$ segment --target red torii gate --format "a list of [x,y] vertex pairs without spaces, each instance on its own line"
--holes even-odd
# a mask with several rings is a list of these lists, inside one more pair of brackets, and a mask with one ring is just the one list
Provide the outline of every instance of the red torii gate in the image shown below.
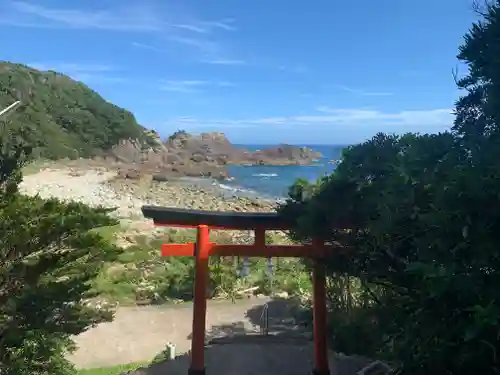
[[[196,244],[191,243],[183,244],[162,244],[162,256],[195,256],[195,274],[191,361],[188,375],[205,375],[204,351],[205,347],[206,303],[206,292],[208,284],[208,259],[210,255],[229,256],[265,257],[306,257],[315,259],[313,270],[313,315],[314,361],[313,375],[329,375],[327,340],[325,274],[324,264],[320,261],[331,246],[326,246],[322,241],[316,240],[310,245],[265,245],[265,230],[287,230],[290,226],[276,213],[202,211],[154,206],[143,206],[142,211],[144,216],[153,220],[155,225],[162,226],[197,228],[197,239]],[[209,229],[246,230],[253,230],[255,234],[255,242],[251,245],[232,244],[228,245],[220,245],[210,242],[209,235]]]

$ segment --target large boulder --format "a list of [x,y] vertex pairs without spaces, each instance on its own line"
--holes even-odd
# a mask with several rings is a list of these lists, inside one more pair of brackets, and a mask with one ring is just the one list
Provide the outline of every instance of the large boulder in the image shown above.
[[115,146],[111,150],[110,154],[118,160],[127,164],[140,164],[151,167],[162,165],[164,156],[166,151],[164,147],[161,143],[154,148],[144,148],[139,142],[132,140],[122,140]]
[[223,133],[214,132],[208,133],[202,133],[199,135],[193,135],[183,131],[178,131],[170,136],[166,141],[164,145],[169,150],[186,150],[193,153],[210,154],[226,154],[231,152],[234,148],[232,145]]
[[162,167],[161,170],[153,175],[153,180],[158,181],[165,181],[172,177],[180,177],[184,176],[189,177],[205,177],[223,180],[229,178],[228,173],[226,168],[213,163],[204,163],[186,162]]
[[282,144],[275,147],[270,147],[254,152],[249,155],[250,159],[258,162],[258,164],[285,165],[295,164],[299,165],[310,164],[315,160],[322,157],[321,153],[316,152],[309,148],[290,145]]

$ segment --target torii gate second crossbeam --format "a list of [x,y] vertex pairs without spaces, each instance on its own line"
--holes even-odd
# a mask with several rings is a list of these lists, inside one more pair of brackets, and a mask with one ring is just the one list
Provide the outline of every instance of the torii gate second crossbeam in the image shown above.
[[[325,277],[324,265],[321,261],[329,247],[325,246],[323,242],[318,240],[313,241],[312,245],[265,245],[265,230],[289,230],[289,225],[282,220],[277,213],[200,211],[174,208],[151,206],[143,206],[142,211],[144,216],[153,220],[155,225],[163,226],[197,228],[197,243],[177,244],[162,244],[162,256],[195,256],[195,275],[191,361],[188,375],[205,375],[205,365],[204,361],[206,318],[206,292],[208,285],[208,259],[210,255],[227,256],[270,257],[298,257],[311,258],[315,260],[313,270],[313,321],[314,343],[314,375],[329,375],[329,370],[327,342]],[[247,245],[234,244],[226,245],[221,245],[210,242],[209,235],[209,229],[246,230],[253,230],[255,234],[255,244]]]

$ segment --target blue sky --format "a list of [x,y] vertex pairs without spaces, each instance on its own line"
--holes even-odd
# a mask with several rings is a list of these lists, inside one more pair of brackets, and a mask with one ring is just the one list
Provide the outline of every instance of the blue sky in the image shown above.
[[451,111],[458,94],[451,71],[457,67],[457,48],[476,17],[471,8],[472,0],[367,0],[345,1],[321,0],[312,1],[294,0],[150,0],[20,1],[0,0],[0,34],[2,38],[2,59],[62,72],[86,83],[108,100],[133,112],[141,124],[155,129],[165,136],[178,129],[194,132],[222,131],[235,143],[347,144],[362,141],[378,132],[403,133],[409,131],[425,133],[448,129],[453,121]]

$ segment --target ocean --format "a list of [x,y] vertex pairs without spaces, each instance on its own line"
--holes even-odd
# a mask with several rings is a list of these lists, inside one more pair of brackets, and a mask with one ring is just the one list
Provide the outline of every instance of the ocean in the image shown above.
[[[287,196],[288,188],[299,178],[305,178],[312,182],[323,176],[332,172],[336,168],[335,164],[327,164],[331,160],[338,160],[345,145],[302,145],[320,153],[324,156],[317,160],[314,164],[306,166],[229,166],[229,174],[234,180],[219,184],[221,188],[240,195],[270,199],[282,199]],[[267,147],[271,145],[237,145],[253,151]]]

